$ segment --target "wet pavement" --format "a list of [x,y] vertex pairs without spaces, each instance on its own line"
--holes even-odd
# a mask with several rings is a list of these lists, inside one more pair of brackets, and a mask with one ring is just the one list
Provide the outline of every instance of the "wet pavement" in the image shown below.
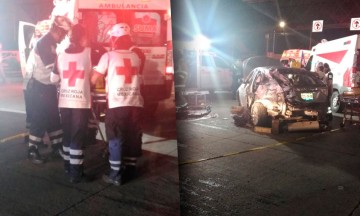
[[331,130],[323,132],[316,131],[283,133],[276,135],[265,133],[257,133],[250,127],[236,127],[230,114],[230,107],[237,104],[235,100],[230,99],[230,95],[222,93],[212,98],[212,114],[200,119],[177,121],[177,128],[179,152],[179,163],[182,215],[262,215],[328,216],[351,215],[360,215],[360,133],[359,125],[347,125],[344,129],[340,129],[341,115],[337,114],[334,119]]

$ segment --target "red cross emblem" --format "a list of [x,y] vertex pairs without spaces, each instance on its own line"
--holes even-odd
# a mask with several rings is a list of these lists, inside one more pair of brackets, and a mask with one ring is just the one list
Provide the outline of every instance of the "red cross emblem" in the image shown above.
[[65,79],[69,79],[68,84],[68,85],[72,87],[75,86],[76,79],[84,79],[84,70],[76,70],[76,62],[69,62],[69,69],[63,71],[63,78]]
[[125,83],[131,83],[132,80],[132,76],[137,74],[137,68],[131,66],[131,62],[130,59],[123,59],[124,63],[124,66],[120,67],[116,67],[116,74],[119,75],[124,75],[125,77]]

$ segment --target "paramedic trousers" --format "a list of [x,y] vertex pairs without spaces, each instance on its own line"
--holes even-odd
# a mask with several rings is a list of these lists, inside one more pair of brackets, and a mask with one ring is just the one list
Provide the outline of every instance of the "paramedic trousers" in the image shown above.
[[33,147],[37,148],[39,144],[41,144],[45,132],[47,132],[53,149],[61,148],[62,144],[62,138],[63,132],[61,128],[59,112],[58,105],[57,93],[57,89],[55,85],[46,85],[39,82],[34,79],[31,88],[27,89],[29,95],[28,96],[32,103],[31,108],[31,122],[29,136],[29,148]]
[[32,105],[32,101],[30,91],[29,91],[25,89],[24,91],[23,89],[24,97],[25,106],[26,116],[26,128],[29,128],[31,123],[32,114],[31,111]]
[[64,166],[66,171],[70,173],[70,176],[74,177],[78,177],[82,174],[83,170],[83,161],[84,157],[83,150],[84,142],[88,128],[88,122],[90,113],[90,109],[82,109],[64,108],[60,108],[61,118],[62,125],[64,134],[63,144],[64,158]]
[[142,131],[141,124],[142,118],[143,108],[139,107],[118,107],[116,108],[107,109],[105,119],[106,134],[109,141],[109,152],[110,154],[109,159],[111,171],[110,177],[119,173],[121,169],[121,163],[123,156],[129,158],[135,158],[136,163],[136,158],[142,156],[142,151],[141,147],[142,143]]

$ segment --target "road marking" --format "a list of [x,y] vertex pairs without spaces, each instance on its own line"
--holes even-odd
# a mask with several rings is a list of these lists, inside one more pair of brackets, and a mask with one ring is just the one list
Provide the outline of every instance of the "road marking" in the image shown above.
[[193,124],[201,126],[210,128],[214,129],[225,130],[229,130],[227,129],[215,126],[208,125],[199,123],[193,123]]
[[334,129],[330,131],[317,134],[314,134],[310,136],[305,137],[307,136],[297,138],[291,141],[277,142],[279,143],[271,144],[267,145],[253,148],[247,150],[229,153],[213,157],[200,159],[196,160],[185,161],[183,162],[179,162],[179,166],[185,165],[198,163],[211,160],[227,157],[238,155],[246,153],[259,151],[262,150],[288,144],[294,141],[298,141],[315,136],[321,135],[334,132],[339,130],[341,129]]
[[4,143],[8,141],[20,138],[22,138],[28,135],[28,133],[22,133],[12,136],[4,138],[0,140],[0,143]]
[[182,162],[179,162],[179,166],[183,165],[192,164],[193,164],[206,161],[222,158],[231,156],[238,155],[250,152],[262,150],[269,148],[278,146],[288,144],[289,142],[285,141],[287,142],[281,142],[264,146],[252,148],[247,150],[230,153],[218,156],[207,158],[195,160]]
[[2,108],[0,108],[0,111],[3,112],[17,113],[22,114],[26,114],[26,112],[21,110],[17,110]]

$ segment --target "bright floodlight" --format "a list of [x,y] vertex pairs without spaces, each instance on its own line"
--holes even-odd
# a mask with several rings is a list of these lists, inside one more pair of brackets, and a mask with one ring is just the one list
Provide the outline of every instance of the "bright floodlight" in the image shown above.
[[210,48],[211,41],[206,37],[202,35],[199,35],[194,38],[194,40],[195,44],[197,48],[197,49],[201,50],[205,50]]
[[280,21],[279,24],[280,27],[283,28],[287,25],[286,24],[284,21]]

